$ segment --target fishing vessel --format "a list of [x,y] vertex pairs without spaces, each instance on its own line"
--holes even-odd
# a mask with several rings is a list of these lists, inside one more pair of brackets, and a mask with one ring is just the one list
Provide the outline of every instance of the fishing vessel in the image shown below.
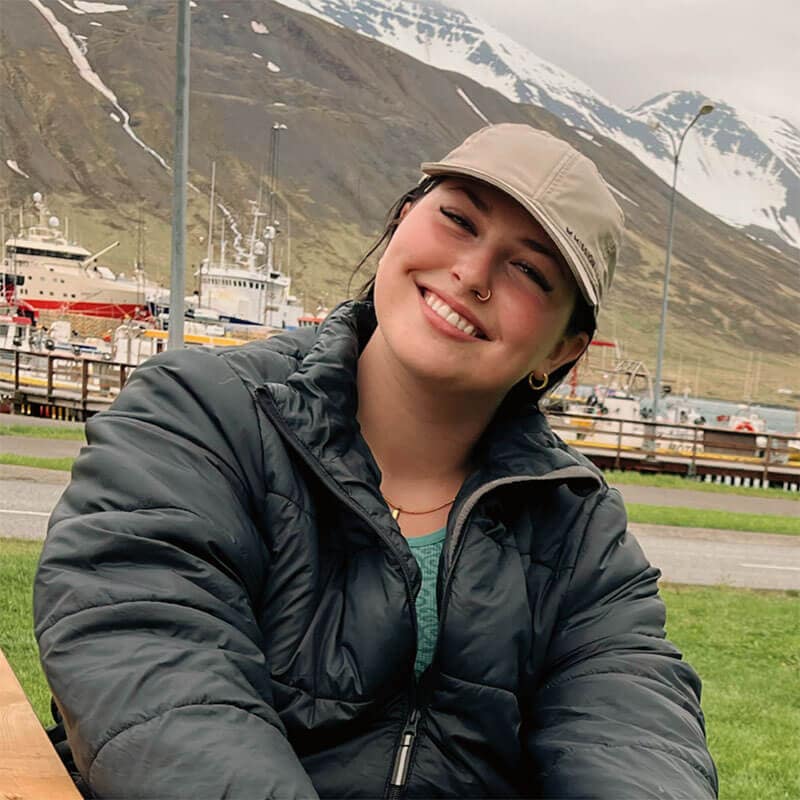
[[[262,211],[262,182],[260,181],[257,201],[251,201],[253,217],[248,248],[243,247],[238,232],[231,245],[234,253],[232,262],[226,261],[225,219],[222,219],[219,258],[215,263],[212,234],[214,213],[215,164],[212,168],[212,183],[209,214],[208,252],[197,273],[198,283],[194,296],[186,298],[187,309],[199,313],[215,313],[222,322],[243,325],[262,325],[274,329],[289,329],[298,327],[306,312],[291,291],[291,278],[282,272],[276,253],[276,240],[283,235],[276,211],[276,182],[277,136],[273,136],[272,151],[273,170],[267,211]],[[287,207],[286,259],[288,263],[290,250],[290,219]]]
[[186,298],[187,309],[195,313],[213,313],[223,322],[242,325],[263,325],[276,329],[288,329],[298,327],[305,313],[297,298],[291,294],[291,278],[263,257],[267,249],[260,240],[250,253],[231,264],[224,262],[224,253],[216,263],[208,259],[202,261],[197,275],[199,287],[196,294]]
[[[710,421],[695,407],[688,396],[672,396],[667,386],[657,419],[653,419],[654,383],[643,361],[621,358],[611,370],[603,375],[603,381],[594,385],[588,397],[577,397],[574,381],[568,394],[555,394],[549,399],[548,412],[564,415],[563,420],[572,441],[589,446],[608,446],[637,449],[643,447],[648,437],[653,438],[653,446],[658,450],[682,452],[690,449],[696,452],[738,453],[743,450],[757,452],[763,449],[766,443],[767,421],[747,406],[741,405],[734,414],[720,415]],[[656,430],[648,431],[648,423],[658,422]]]
[[4,298],[10,299],[12,295],[19,301],[38,311],[61,313],[77,313],[85,315],[120,319],[140,315],[145,311],[148,292],[155,288],[146,281],[142,270],[135,270],[133,279],[128,279],[97,262],[101,257],[120,243],[114,242],[93,253],[78,243],[70,242],[57,217],[50,214],[41,193],[37,192],[33,196],[37,219],[35,224],[25,228],[20,219],[20,231],[5,241],[2,268],[2,282]]

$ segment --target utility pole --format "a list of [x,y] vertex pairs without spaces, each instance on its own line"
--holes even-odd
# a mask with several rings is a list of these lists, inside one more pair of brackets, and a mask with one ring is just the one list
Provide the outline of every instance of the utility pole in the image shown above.
[[186,191],[188,172],[189,92],[190,46],[190,0],[178,0],[178,12],[176,58],[176,95],[174,128],[172,244],[168,349],[182,348],[184,344],[184,314],[186,235]]

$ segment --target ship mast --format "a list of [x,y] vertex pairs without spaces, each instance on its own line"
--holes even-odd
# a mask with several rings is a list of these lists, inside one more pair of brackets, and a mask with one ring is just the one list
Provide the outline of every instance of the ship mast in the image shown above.
[[[205,268],[206,274],[210,276],[210,271],[212,266],[213,252],[213,232],[214,210],[215,182],[215,160],[212,164],[211,191],[209,209],[208,237],[207,248],[207,255]],[[201,262],[198,286],[198,307],[202,306],[203,266]]]

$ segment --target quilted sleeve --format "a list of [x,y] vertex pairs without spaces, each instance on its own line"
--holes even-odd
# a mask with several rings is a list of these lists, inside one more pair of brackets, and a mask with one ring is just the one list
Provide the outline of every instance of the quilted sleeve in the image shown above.
[[252,607],[265,577],[269,557],[261,522],[263,449],[252,397],[224,359],[208,352],[182,351],[157,357],[138,368],[113,406],[87,423],[87,444],[74,465],[72,480],[53,513],[34,585],[35,627],[43,668],[64,721],[75,762],[97,797],[136,798],[315,798],[316,792],[288,742],[272,701],[265,645]]
[[664,639],[665,607],[657,591],[658,570],[650,566],[634,537],[626,531],[626,515],[619,493],[611,489],[598,503],[585,532],[548,654],[549,674],[530,702],[525,743],[538,797],[610,800],[643,800],[647,798],[717,798],[718,789],[716,770],[706,746],[698,677],[674,646]]

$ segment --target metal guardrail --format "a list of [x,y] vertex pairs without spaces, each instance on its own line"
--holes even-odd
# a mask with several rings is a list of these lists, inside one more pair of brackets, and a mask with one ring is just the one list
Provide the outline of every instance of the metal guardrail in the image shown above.
[[551,427],[567,442],[585,454],[593,456],[618,469],[630,468],[634,465],[642,471],[678,472],[691,476],[707,474],[713,475],[738,474],[767,485],[772,481],[800,483],[800,461],[792,462],[789,457],[798,451],[788,445],[800,437],[791,435],[752,431],[735,431],[716,427],[677,423],[635,422],[623,419],[587,414],[552,413],[547,414]]
[[17,350],[0,349],[0,394],[16,403],[36,403],[52,407],[76,408],[85,413],[99,410],[110,404],[125,384],[136,365],[109,361],[101,358],[50,352],[25,352]]

